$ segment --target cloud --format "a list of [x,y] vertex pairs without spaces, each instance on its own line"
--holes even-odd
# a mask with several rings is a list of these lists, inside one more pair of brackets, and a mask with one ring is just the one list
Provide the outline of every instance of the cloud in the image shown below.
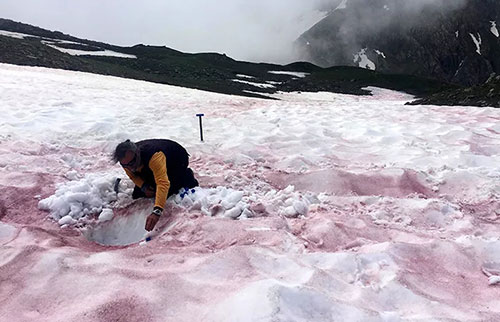
[[302,33],[324,17],[327,9],[340,0],[217,0],[146,0],[142,1],[132,0],[69,0],[1,0],[0,11],[3,17],[35,25],[52,30],[58,30],[78,37],[127,46],[139,43],[161,45],[188,52],[223,52],[234,58],[243,60],[287,63],[293,61],[292,43]]

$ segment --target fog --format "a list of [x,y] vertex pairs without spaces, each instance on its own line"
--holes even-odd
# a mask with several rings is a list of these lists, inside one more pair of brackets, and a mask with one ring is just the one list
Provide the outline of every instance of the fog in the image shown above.
[[162,45],[186,52],[219,52],[240,60],[286,63],[293,61],[292,43],[302,33],[324,17],[327,10],[340,0],[255,0],[251,1],[245,0],[171,0],[167,1],[153,0],[138,1],[134,0],[71,0],[1,0],[0,5],[1,17],[34,25],[51,30],[57,30],[77,37],[105,42],[118,45],[129,46],[140,43],[152,45]]
[[[365,33],[373,33],[389,26],[403,28],[410,25],[415,22],[419,24],[425,23],[427,24],[432,23],[432,19],[439,18],[451,11],[459,8],[466,3],[466,0],[348,0],[346,6],[348,10],[348,19],[343,20],[343,24],[350,26],[349,29],[355,29],[355,26],[361,26]],[[349,38],[350,34],[347,29],[344,34]]]

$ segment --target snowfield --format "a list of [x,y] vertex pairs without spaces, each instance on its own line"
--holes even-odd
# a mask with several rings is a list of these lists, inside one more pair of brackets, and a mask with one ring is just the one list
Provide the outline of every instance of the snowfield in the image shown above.
[[[74,72],[0,64],[0,304],[0,321],[404,321],[499,321],[500,313],[500,108],[405,106],[411,95],[372,87],[373,96],[356,96],[326,93],[275,93],[279,101],[231,96],[133,80]],[[143,223],[152,206],[152,200],[131,201],[132,184],[119,166],[109,162],[115,145],[126,139],[170,138],[184,145],[191,154],[191,165],[202,186],[171,197],[155,232],[147,235]],[[204,113],[204,140],[200,143],[197,113]],[[115,192],[116,178],[122,178]]]

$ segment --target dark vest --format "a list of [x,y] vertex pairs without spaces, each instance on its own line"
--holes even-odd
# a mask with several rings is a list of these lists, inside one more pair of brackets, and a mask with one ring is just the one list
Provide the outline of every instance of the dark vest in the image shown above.
[[149,167],[149,163],[153,155],[157,152],[164,152],[166,159],[167,174],[172,187],[178,180],[183,178],[189,163],[189,155],[185,149],[179,144],[171,140],[163,139],[150,139],[137,142],[135,143],[139,149],[141,158],[141,163],[143,167],[140,172],[134,173],[139,176],[148,184],[155,187],[155,182],[153,172]]

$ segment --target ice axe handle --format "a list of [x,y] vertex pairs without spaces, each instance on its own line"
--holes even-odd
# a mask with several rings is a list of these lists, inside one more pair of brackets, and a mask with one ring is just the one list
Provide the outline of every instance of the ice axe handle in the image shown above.
[[197,114],[196,115],[199,119],[200,135],[200,139],[203,143],[203,134],[202,121],[202,117],[205,115],[202,113]]
[[116,178],[114,185],[114,190],[117,195],[119,192],[119,186],[121,179],[122,178]]

